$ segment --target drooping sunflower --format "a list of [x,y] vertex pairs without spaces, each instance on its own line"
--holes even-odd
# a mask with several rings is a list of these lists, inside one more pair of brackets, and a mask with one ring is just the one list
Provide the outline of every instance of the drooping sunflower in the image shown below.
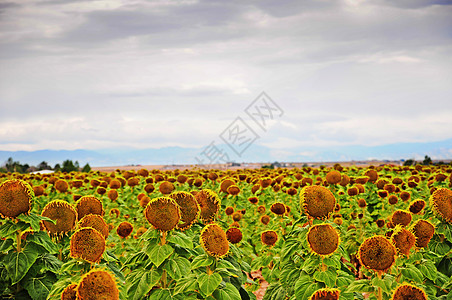
[[81,227],[91,227],[95,229],[105,237],[103,238],[107,238],[109,234],[109,229],[107,224],[104,220],[102,216],[94,214],[90,214],[86,215],[79,221],[78,226]]
[[369,269],[374,270],[378,272],[385,272],[394,264],[396,255],[396,249],[394,245],[387,239],[383,236],[378,235],[367,238],[361,245],[358,250],[358,257],[362,265]]
[[233,214],[234,212],[234,208],[230,206],[229,206],[225,208],[225,212],[227,216],[228,214],[228,216]]
[[272,204],[270,210],[277,215],[283,215],[286,211],[286,207],[283,203],[279,202],[276,202]]
[[322,186],[307,186],[302,189],[300,194],[301,204],[304,209],[306,214],[311,218],[324,219],[329,217],[329,216],[334,210],[336,204],[336,200],[334,196],[331,191],[326,188]]
[[23,213],[28,214],[32,207],[34,195],[33,189],[27,182],[20,180],[7,180],[0,184],[0,216],[7,218],[15,218]]
[[415,245],[416,239],[416,238],[413,233],[399,225],[397,226],[396,226],[391,236],[391,240],[394,244],[398,252],[399,253],[404,255],[409,256],[410,249]]
[[336,170],[331,170],[333,171],[328,172],[325,178],[328,183],[334,185],[340,183],[341,179],[341,174],[340,172]]
[[63,200],[53,200],[47,204],[44,208],[42,212],[42,216],[47,217],[57,222],[55,224],[49,221],[43,221],[42,223],[44,227],[49,233],[53,235],[64,234],[70,231],[75,227],[77,220],[77,213],[72,205]]
[[274,246],[278,239],[278,236],[276,232],[272,230],[269,230],[267,231],[262,232],[261,237],[261,239],[262,243],[269,246]]
[[68,183],[64,180],[62,179],[60,179],[56,181],[54,185],[56,190],[59,192],[63,193],[67,192],[67,191],[69,187]]
[[220,187],[221,192],[226,193],[228,193],[227,189],[231,186],[236,184],[235,183],[232,179],[226,179],[221,182]]
[[392,300],[426,300],[428,299],[426,294],[423,289],[420,288],[413,285],[405,283],[396,288],[391,299]]
[[307,239],[309,246],[311,250],[319,255],[323,256],[327,256],[335,252],[338,247],[340,242],[340,238],[338,232],[329,224],[323,223],[325,224],[318,224],[311,227],[310,228],[307,234]]
[[263,215],[260,217],[260,221],[263,225],[267,225],[270,221],[270,217],[267,215]]
[[179,222],[180,218],[180,211],[179,207],[175,201],[171,198],[167,197],[160,197],[153,199],[149,202],[144,211],[144,215],[150,224],[160,231],[169,231],[175,228]]
[[108,272],[104,270],[100,269],[94,269],[89,272],[83,275],[81,279],[77,288],[77,300],[119,300],[119,292],[115,278]]
[[107,194],[108,198],[112,201],[115,201],[118,197],[119,195],[116,189],[112,189],[108,191]]
[[174,184],[168,181],[163,181],[159,186],[159,190],[162,194],[167,195],[172,193],[174,189]]
[[448,223],[452,223],[452,190],[445,188],[438,189],[431,195],[430,200],[431,205],[435,214],[439,216]]
[[314,292],[309,299],[310,300],[338,300],[340,295],[340,290],[338,289],[323,288]]
[[73,284],[68,285],[63,291],[61,295],[61,300],[76,300],[77,295],[76,294],[77,284],[73,283]]
[[238,243],[242,240],[243,236],[243,235],[240,229],[236,227],[230,227],[226,232],[227,239],[233,244],[237,244]]
[[235,196],[239,194],[240,192],[240,188],[236,185],[232,185],[227,188],[227,193],[230,195]]
[[394,212],[391,217],[391,222],[395,225],[399,225],[406,226],[410,223],[412,219],[412,215],[407,211],[402,210],[398,210]]
[[207,189],[203,189],[196,194],[195,198],[199,205],[200,209],[200,219],[205,223],[213,221],[219,211],[221,204],[220,199],[216,193],[211,190]]
[[216,257],[224,257],[228,253],[229,249],[229,245],[228,240],[226,234],[223,230],[218,224],[214,223],[210,223],[201,230],[200,237],[200,243],[204,250],[210,255]]
[[117,228],[117,234],[122,238],[126,238],[132,233],[133,229],[133,225],[130,223],[126,221],[125,221],[121,223],[120,223]]
[[102,216],[104,215],[104,212],[102,204],[96,197],[92,196],[82,196],[76,203],[76,209],[78,216],[79,219],[83,218],[85,215],[92,214],[96,214]]
[[198,203],[193,195],[187,192],[183,191],[175,192],[169,196],[176,202],[179,207],[180,211],[180,220],[182,223],[177,224],[177,228],[181,230],[185,230],[191,227],[198,218],[200,213],[200,209]]
[[425,248],[428,244],[433,236],[435,231],[435,228],[433,224],[426,220],[420,219],[414,223],[410,229],[411,232],[415,235],[416,239],[416,247],[421,248]]
[[75,232],[71,237],[70,244],[70,256],[73,258],[78,258],[82,259],[91,263],[99,262],[101,259],[106,247],[105,240],[104,236],[95,229],[91,227],[82,227]]
[[409,211],[413,214],[417,214],[419,213],[425,208],[426,204],[424,200],[422,199],[417,199],[413,201],[412,201],[409,206]]

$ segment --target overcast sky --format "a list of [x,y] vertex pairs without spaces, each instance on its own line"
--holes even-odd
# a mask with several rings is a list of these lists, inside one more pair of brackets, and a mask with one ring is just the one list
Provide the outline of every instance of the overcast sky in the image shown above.
[[8,1],[0,1],[0,150],[77,149],[95,149],[133,147],[140,148],[172,146],[203,147],[218,137],[236,117],[241,116],[247,122],[252,122],[243,110],[264,90],[285,113],[269,123],[266,132],[256,130],[260,137],[255,143],[282,151],[300,146],[381,145],[402,142],[433,142],[452,138],[452,0],[402,0],[230,1],[154,1],[134,0],[74,1],[65,0],[33,1]]

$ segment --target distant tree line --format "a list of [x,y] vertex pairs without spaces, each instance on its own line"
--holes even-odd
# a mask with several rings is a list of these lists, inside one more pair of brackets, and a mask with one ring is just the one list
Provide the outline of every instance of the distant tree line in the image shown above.
[[[422,165],[442,165],[446,164],[442,161],[440,161],[433,163],[432,159],[427,155],[426,154],[423,160],[424,161],[417,161],[413,159],[408,159],[404,161],[403,165],[406,166],[413,166],[419,163],[422,163]],[[451,163],[452,165],[452,162]]]
[[22,164],[18,161],[14,161],[14,160],[11,156],[0,168],[0,172],[4,173],[9,172],[28,173],[36,171],[49,170],[65,172],[79,171],[84,172],[89,172],[91,169],[90,165],[87,163],[81,168],[78,161],[73,162],[72,160],[66,160],[61,164],[57,163],[54,167],[50,166],[46,161],[43,161],[36,166],[31,166],[28,164]]

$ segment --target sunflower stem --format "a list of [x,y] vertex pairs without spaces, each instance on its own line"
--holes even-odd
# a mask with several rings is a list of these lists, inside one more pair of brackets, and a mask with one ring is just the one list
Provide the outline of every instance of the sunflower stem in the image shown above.
[[163,231],[161,236],[160,245],[162,245],[162,246],[166,244],[166,241],[167,231]]
[[21,232],[19,229],[16,233],[16,239],[17,247],[16,245],[17,252],[20,252],[21,250]]
[[[378,288],[378,293],[377,298],[378,300],[382,300],[383,299],[382,296],[382,289],[379,285]],[[379,272],[377,272],[377,275],[378,279],[381,279],[381,273]]]

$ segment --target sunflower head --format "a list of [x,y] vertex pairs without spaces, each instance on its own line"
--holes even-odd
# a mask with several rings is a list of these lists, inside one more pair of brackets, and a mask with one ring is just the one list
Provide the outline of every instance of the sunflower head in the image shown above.
[[231,186],[235,185],[235,182],[231,179],[226,179],[221,182],[220,187],[221,192],[226,193],[228,193],[227,189]]
[[159,186],[159,190],[163,195],[167,195],[172,193],[174,189],[174,184],[168,181],[163,181]]
[[397,287],[392,296],[391,300],[404,300],[408,299],[413,300],[427,300],[428,298],[424,290],[416,286],[409,284],[404,283],[398,287]]
[[239,194],[240,192],[240,188],[236,185],[232,185],[227,188],[227,193],[230,195],[235,196]]
[[267,225],[270,221],[270,217],[267,215],[263,215],[260,217],[260,221],[263,225]]
[[283,215],[286,211],[286,207],[283,203],[279,202],[274,202],[276,203],[273,203],[270,209],[271,211],[277,215]]
[[201,230],[200,237],[200,243],[204,250],[210,255],[216,257],[224,257],[228,253],[229,249],[229,245],[228,240],[226,234],[223,230],[218,224],[214,223],[210,223]]
[[243,237],[242,233],[240,229],[236,227],[231,227],[226,231],[226,235],[229,242],[233,243],[231,244],[236,244],[240,242],[241,241]]
[[78,226],[81,227],[91,227],[95,229],[105,237],[103,238],[107,238],[109,234],[109,229],[107,224],[104,220],[102,216],[93,214],[90,214],[86,215],[79,221]]
[[338,289],[323,288],[314,292],[309,299],[310,300],[338,300],[340,295],[340,290]]
[[301,202],[303,208],[308,216],[312,218],[323,219],[328,218],[329,216],[334,210],[336,204],[336,200],[334,196],[331,191],[324,187],[314,185],[316,186],[307,186],[303,188],[300,194]]
[[200,213],[200,209],[198,203],[195,198],[192,194],[184,191],[180,191],[178,192],[174,192],[169,196],[176,202],[179,207],[180,211],[180,220],[182,223],[177,224],[177,228],[181,230],[185,230],[191,227],[195,223],[198,218]]
[[403,210],[398,210],[394,212],[391,217],[391,222],[395,225],[399,225],[406,226],[410,223],[412,219],[412,215],[407,211]]
[[418,199],[416,200],[415,200],[410,203],[409,210],[412,214],[417,214],[419,213],[425,208],[426,204],[424,200],[422,199]]
[[121,223],[120,223],[117,228],[117,234],[122,238],[126,238],[132,233],[133,229],[133,225],[130,223],[126,221],[125,221]]
[[270,230],[262,232],[261,236],[261,240],[263,244],[270,246],[274,246],[278,239],[278,236],[276,232],[272,230]]
[[430,198],[430,202],[436,215],[440,216],[443,220],[449,223],[452,223],[452,190],[445,188],[440,188],[433,192]]
[[402,254],[406,256],[409,256],[410,249],[415,245],[416,239],[413,233],[399,225],[397,226],[396,226],[391,236],[391,240],[395,246],[399,254]]
[[82,196],[76,203],[76,209],[78,216],[79,219],[83,218],[85,215],[92,214],[96,214],[102,216],[104,215],[104,212],[102,204],[96,197],[92,196]]
[[95,229],[91,227],[82,227],[75,232],[72,236],[70,242],[70,256],[73,258],[78,258],[82,259],[91,263],[99,262],[101,259],[106,247],[105,240],[104,236]]
[[330,184],[334,185],[340,183],[341,179],[341,174],[340,172],[336,170],[331,170],[333,171],[328,172],[326,176],[326,181]]
[[416,244],[415,242],[416,247],[420,248],[424,248],[427,247],[430,240],[433,236],[435,231],[435,228],[433,224],[426,220],[420,219],[414,223],[410,229],[411,232],[415,235],[416,239]]
[[338,247],[340,242],[340,238],[338,232],[329,224],[323,223],[325,224],[318,224],[311,227],[310,228],[307,235],[307,239],[310,249],[317,254],[323,256],[327,256],[335,252]]
[[396,249],[394,245],[387,239],[383,236],[373,236],[366,239],[361,245],[358,250],[358,256],[360,261],[362,265],[369,269],[374,270],[378,272],[385,272],[394,264],[396,255]]
[[47,204],[44,208],[42,212],[42,216],[47,217],[57,222],[55,224],[49,221],[43,221],[42,223],[45,229],[49,233],[53,235],[64,234],[70,231],[75,227],[77,220],[77,213],[72,205],[62,200],[53,200]]
[[216,193],[211,190],[207,189],[203,189],[196,194],[195,198],[199,205],[200,209],[200,219],[205,223],[213,221],[219,211],[221,204],[220,199]]
[[168,197],[160,197],[153,199],[149,202],[144,211],[145,216],[149,223],[153,226],[160,231],[169,231],[176,227],[179,222],[180,218],[180,211],[179,207],[173,199]]
[[108,272],[104,270],[100,269],[94,269],[89,272],[83,275],[81,279],[77,288],[77,300],[92,300],[96,299],[115,300],[119,300],[119,292],[115,278]]
[[234,212],[234,208],[230,206],[229,206],[225,208],[225,212],[227,216],[228,214],[228,216],[233,214]]
[[54,185],[56,190],[59,192],[63,193],[67,192],[67,191],[69,187],[68,183],[64,180],[62,179],[60,179],[56,181]]
[[77,284],[73,283],[73,284],[68,285],[63,291],[61,295],[61,300],[76,300],[77,294],[76,296],[76,292]]
[[29,184],[24,181],[20,180],[7,180],[0,184],[0,216],[7,218],[15,218],[23,213],[28,214],[32,207],[34,195],[33,188]]

